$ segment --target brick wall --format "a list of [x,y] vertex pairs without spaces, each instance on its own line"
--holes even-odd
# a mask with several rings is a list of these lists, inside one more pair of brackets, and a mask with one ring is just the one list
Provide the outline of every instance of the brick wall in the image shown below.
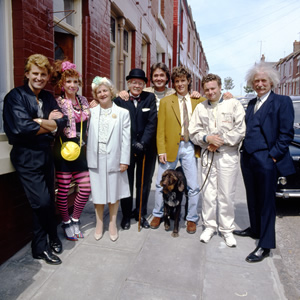
[[27,57],[35,53],[39,53],[44,55],[49,58],[51,64],[53,61],[54,53],[53,40],[54,42],[53,29],[48,27],[48,12],[52,10],[52,1],[43,0],[45,1],[22,0],[22,1],[12,0],[13,36],[14,58],[14,80],[15,86],[23,85],[24,71],[24,65]]
[[[166,38],[170,44],[171,45],[172,45],[173,39],[173,0],[166,0],[162,1],[162,9],[164,12],[162,10],[161,15],[163,16],[164,21],[166,24],[166,29],[161,26],[160,27],[164,33]],[[159,25],[158,14],[159,9],[158,5],[158,1],[152,1],[151,10],[153,16]],[[174,6],[176,1],[175,2],[174,0]],[[178,8],[178,3],[177,6]]]
[[82,28],[83,32],[83,50],[82,54],[84,87],[83,88],[83,94],[90,99],[92,98],[91,87],[91,82],[95,76],[110,77],[110,9],[111,9],[109,0],[103,0],[101,1],[83,1],[83,24]]

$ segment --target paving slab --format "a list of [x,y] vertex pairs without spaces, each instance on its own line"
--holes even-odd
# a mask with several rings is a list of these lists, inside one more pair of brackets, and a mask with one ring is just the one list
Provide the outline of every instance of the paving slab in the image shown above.
[[103,248],[96,246],[81,244],[76,249],[63,263],[63,267],[60,267],[51,278],[39,290],[31,299],[41,299],[46,296],[50,299],[115,299],[124,281],[134,258],[134,254],[115,249]]

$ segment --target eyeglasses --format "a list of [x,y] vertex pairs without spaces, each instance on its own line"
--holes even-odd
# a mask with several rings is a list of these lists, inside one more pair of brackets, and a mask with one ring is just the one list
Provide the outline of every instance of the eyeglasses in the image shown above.
[[144,86],[144,82],[136,81],[131,81],[130,84],[140,86],[138,87],[143,87]]

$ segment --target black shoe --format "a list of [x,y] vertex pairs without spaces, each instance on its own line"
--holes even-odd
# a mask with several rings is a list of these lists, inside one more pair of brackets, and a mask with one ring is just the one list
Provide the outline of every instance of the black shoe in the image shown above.
[[266,248],[258,247],[246,257],[246,261],[250,263],[259,262],[263,260],[264,258],[269,256],[270,254],[270,249]]
[[244,237],[250,237],[254,239],[259,239],[259,236],[255,235],[252,231],[250,227],[247,228],[243,230],[235,230],[234,229],[233,234],[236,235]]
[[49,242],[51,250],[55,253],[58,254],[62,253],[62,244],[59,238],[58,237],[54,239]]
[[124,217],[123,217],[121,222],[121,226],[123,230],[129,230],[131,225],[130,222],[130,218]]
[[143,215],[141,218],[141,223],[140,223],[143,228],[148,229],[150,228],[150,226],[147,220]]
[[52,250],[46,250],[39,254],[37,255],[33,254],[33,258],[38,259],[43,259],[46,263],[50,264],[55,265],[61,264],[62,262],[58,256],[54,255],[51,251]]

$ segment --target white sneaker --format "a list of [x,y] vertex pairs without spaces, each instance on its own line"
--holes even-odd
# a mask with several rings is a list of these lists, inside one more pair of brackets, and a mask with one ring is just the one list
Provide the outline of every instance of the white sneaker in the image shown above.
[[215,232],[214,230],[210,228],[206,228],[202,233],[200,237],[200,241],[204,243],[208,243],[210,239],[211,239]]
[[223,234],[224,239],[227,246],[230,247],[236,247],[237,243],[235,238],[234,237],[232,233],[227,233]]

